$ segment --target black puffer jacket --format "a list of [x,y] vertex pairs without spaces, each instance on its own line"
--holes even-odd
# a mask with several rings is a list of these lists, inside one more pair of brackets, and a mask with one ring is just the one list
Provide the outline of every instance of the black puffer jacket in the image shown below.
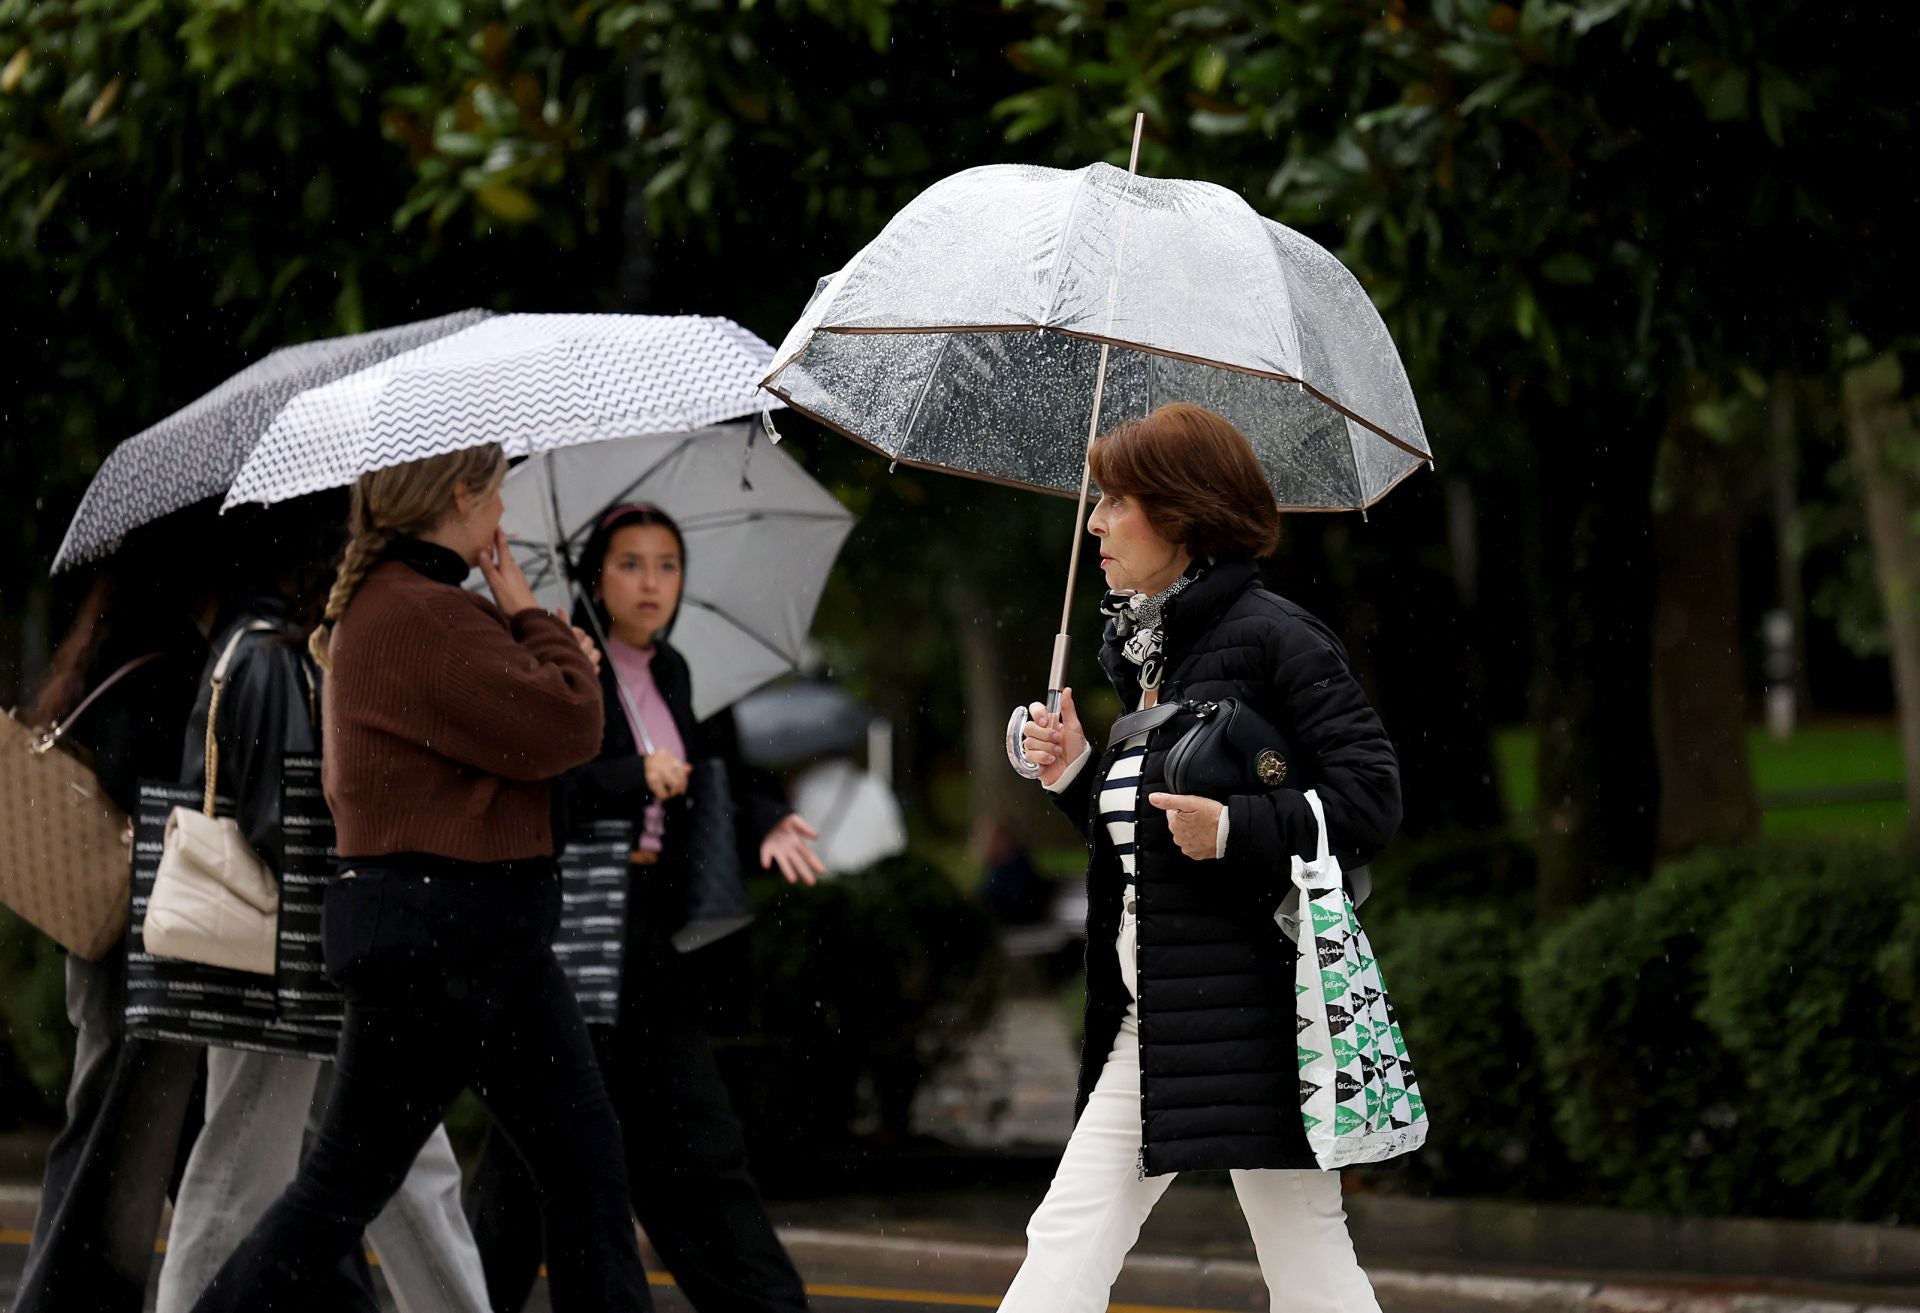
[[[1316,852],[1317,831],[1302,792],[1311,787],[1322,800],[1334,852],[1348,868],[1369,861],[1396,830],[1401,812],[1396,756],[1377,716],[1350,672],[1343,646],[1316,617],[1262,588],[1250,562],[1221,562],[1167,604],[1161,701],[1242,698],[1286,735],[1294,751],[1287,789],[1229,799],[1230,835],[1223,859],[1193,862],[1176,848],[1163,813],[1145,801],[1165,788],[1166,753],[1192,722],[1184,715],[1152,732],[1142,771],[1136,835],[1144,1169],[1149,1176],[1198,1169],[1311,1168],[1298,1099],[1293,975],[1297,952],[1273,919],[1290,886],[1291,856]],[[1115,949],[1124,886],[1118,856],[1093,810],[1110,761],[1102,752],[1056,799],[1089,838],[1088,997],[1078,1108],[1083,1111],[1129,1004]],[[1129,709],[1141,699],[1136,667],[1124,659],[1110,625],[1100,661]]]

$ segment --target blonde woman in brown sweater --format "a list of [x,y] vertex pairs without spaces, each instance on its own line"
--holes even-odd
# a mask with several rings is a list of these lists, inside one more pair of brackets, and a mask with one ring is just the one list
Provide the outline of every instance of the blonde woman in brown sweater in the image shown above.
[[[195,1308],[200,1313],[274,1313],[311,1307],[318,1276],[349,1251],[400,1183],[419,1148],[463,1088],[472,1087],[535,1169],[544,1216],[554,1310],[647,1310],[652,1307],[630,1217],[619,1127],[594,1063],[586,1029],[550,947],[561,907],[550,818],[550,781],[598,753],[603,707],[591,641],[539,607],[498,531],[505,460],[492,446],[375,471],[354,486],[351,541],[313,649],[328,671],[323,719],[326,794],[336,822],[342,872],[328,889],[323,934],[327,966],[348,1000],[327,1117],[298,1177],[219,1273]],[[460,587],[474,565],[482,570],[495,602]]]

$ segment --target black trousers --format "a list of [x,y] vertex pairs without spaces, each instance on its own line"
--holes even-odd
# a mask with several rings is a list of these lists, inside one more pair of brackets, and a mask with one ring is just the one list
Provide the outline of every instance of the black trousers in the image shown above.
[[138,1313],[144,1306],[160,1220],[186,1131],[192,1122],[202,1051],[195,1047],[126,1036],[124,1025],[126,982],[124,946],[118,946],[97,964],[73,958],[66,965],[69,1018],[80,1033],[66,1125],[49,1150],[40,1208],[14,1308],[19,1313]]
[[[14,1313],[139,1313],[145,1307],[162,1208],[177,1186],[199,1125],[204,1097],[204,1050],[197,1046],[127,1035],[125,1024],[127,974],[124,941],[98,963],[70,956],[65,963],[68,1015],[79,1034],[65,1126],[50,1148],[33,1236]],[[363,1250],[358,1248],[324,1276],[326,1307],[343,1313],[378,1313],[378,1301]]]
[[328,969],[347,993],[347,1011],[330,1100],[320,1131],[297,1177],[214,1279],[195,1313],[266,1313],[322,1307],[314,1281],[359,1241],[362,1230],[398,1189],[419,1149],[463,1088],[472,1087],[533,1169],[541,1214],[554,1241],[548,1258],[555,1313],[645,1313],[652,1305],[628,1209],[620,1129],[594,1061],[585,1025],[550,946],[559,911],[559,881],[549,865],[539,876],[475,866],[463,877],[363,866],[328,888],[323,930]]
[[[679,1286],[699,1313],[791,1313],[808,1308],[803,1283],[776,1235],[749,1170],[744,1135],[717,1066],[686,958],[659,936],[637,932],[628,941],[619,1026],[591,1028],[601,1068],[624,1129],[633,1211]],[[468,1186],[467,1207],[496,1313],[520,1313],[527,1303],[541,1258],[541,1237],[527,1165],[496,1130],[490,1134]]]

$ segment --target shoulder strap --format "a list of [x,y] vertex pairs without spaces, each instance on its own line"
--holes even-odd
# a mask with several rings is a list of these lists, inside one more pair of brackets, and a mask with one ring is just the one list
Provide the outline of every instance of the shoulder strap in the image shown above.
[[127,662],[113,672],[87,695],[68,715],[49,726],[41,742],[48,748],[59,742],[97,699],[128,675],[145,666],[161,659],[165,655],[164,651],[156,651]]
[[205,780],[203,810],[208,817],[214,816],[218,766],[217,718],[222,692],[232,660],[243,637],[250,633],[273,631],[276,627],[268,622],[256,620],[243,627],[237,628],[230,638],[211,675],[211,693],[206,728],[204,774]]

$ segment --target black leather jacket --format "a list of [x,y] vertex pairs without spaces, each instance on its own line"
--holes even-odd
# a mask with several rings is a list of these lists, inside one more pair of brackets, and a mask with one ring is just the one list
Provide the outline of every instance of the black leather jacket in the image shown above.
[[281,762],[289,755],[316,755],[319,751],[319,673],[305,649],[304,636],[291,619],[291,606],[283,597],[249,597],[227,612],[215,629],[183,746],[181,782],[196,789],[204,788],[206,726],[211,697],[213,671],[235,630],[263,621],[274,630],[243,634],[230,666],[216,730],[219,753],[218,794],[232,802],[234,817],[257,855],[277,874],[283,864]]

